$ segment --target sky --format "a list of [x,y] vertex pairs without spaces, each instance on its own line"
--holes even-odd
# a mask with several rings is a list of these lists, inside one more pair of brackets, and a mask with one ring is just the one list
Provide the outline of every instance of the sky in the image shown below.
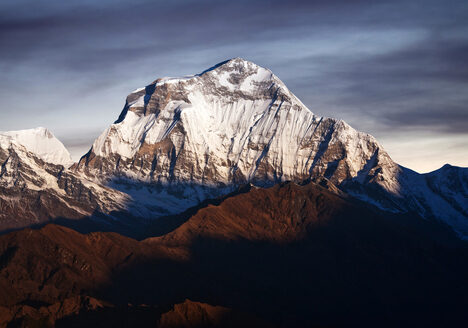
[[43,126],[49,128],[65,145],[76,160],[89,149],[94,139],[118,117],[130,92],[164,76],[181,76],[195,74],[229,58],[240,57],[272,70],[316,115],[343,119],[356,129],[373,134],[397,163],[422,173],[437,169],[446,163],[468,167],[468,1],[400,0],[387,1],[355,0],[302,1],[264,0],[255,1],[189,0],[154,1],[132,0],[68,0],[0,0],[0,131],[16,130]]

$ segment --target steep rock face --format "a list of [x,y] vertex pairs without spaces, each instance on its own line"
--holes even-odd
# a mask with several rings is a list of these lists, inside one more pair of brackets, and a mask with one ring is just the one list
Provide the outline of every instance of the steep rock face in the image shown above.
[[[398,183],[395,172],[399,169],[373,137],[353,129],[343,121],[329,118],[317,117],[298,100],[272,72],[240,58],[236,58],[219,64],[203,73],[191,77],[159,79],[142,89],[137,90],[128,96],[125,107],[118,120],[105,131],[94,143],[89,153],[82,158],[75,168],[87,176],[134,195],[134,200],[153,204],[152,213],[167,214],[176,213],[205,199],[231,191],[234,186],[248,182],[258,186],[265,186],[284,181],[294,181],[299,182],[324,176],[336,185],[353,178],[362,183],[375,183],[391,193],[398,193]],[[134,181],[145,182],[152,191],[146,192],[129,184],[130,179]]]

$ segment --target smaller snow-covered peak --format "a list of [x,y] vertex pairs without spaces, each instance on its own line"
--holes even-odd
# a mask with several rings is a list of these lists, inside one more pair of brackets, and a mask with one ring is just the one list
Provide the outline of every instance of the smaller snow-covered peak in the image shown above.
[[450,174],[457,174],[466,175],[468,178],[468,167],[461,167],[452,165],[447,163],[438,169],[435,170],[427,173],[422,174],[428,176],[433,176],[431,177],[439,176],[444,177]]
[[24,147],[28,151],[33,153],[46,162],[54,164],[62,165],[66,167],[72,164],[73,162],[70,154],[63,144],[46,128],[42,127],[37,127],[39,128],[13,131],[0,132],[0,136],[9,139],[10,142]]
[[453,166],[447,163],[446,164],[442,166],[442,167],[435,171],[442,171],[454,169],[459,169],[459,167]]

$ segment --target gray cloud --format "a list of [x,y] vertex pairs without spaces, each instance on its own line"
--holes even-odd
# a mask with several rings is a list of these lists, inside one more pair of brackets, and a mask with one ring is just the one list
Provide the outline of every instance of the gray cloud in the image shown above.
[[293,84],[309,103],[320,105],[315,106],[320,113],[321,108],[336,108],[337,112],[358,122],[364,114],[372,118],[373,124],[377,123],[379,129],[384,128],[391,130],[411,128],[437,130],[446,133],[468,133],[468,64],[465,57],[468,52],[468,35],[453,37],[428,31],[428,35],[418,42],[409,44],[397,49],[379,54],[370,54],[356,58],[348,53],[339,53],[328,56],[313,56],[302,59],[291,65],[302,67],[320,67],[309,72]]
[[[465,57],[468,52],[468,2],[459,0],[447,2],[439,0],[411,1],[334,0],[328,1],[280,0],[238,1],[142,1],[64,1],[52,0],[42,4],[36,1],[4,0],[0,5],[0,75],[0,130],[45,125],[46,118],[69,116],[81,126],[87,126],[86,117],[93,117],[93,127],[104,127],[115,119],[122,106],[127,92],[152,81],[160,75],[179,75],[196,73],[229,57],[242,56],[270,68],[316,113],[345,119],[359,129],[381,136],[411,129],[433,131],[434,135],[467,134],[468,68]],[[72,132],[61,135],[71,147],[83,147],[95,133],[86,134],[85,140]],[[61,131],[67,127],[56,126]]]
[[454,106],[452,107],[441,104],[437,106],[418,108],[413,108],[409,111],[389,113],[385,114],[384,117],[385,123],[387,123],[389,127],[402,126],[408,128],[413,128],[422,129],[430,131],[441,131],[441,132],[458,134],[463,133],[468,133],[468,109],[466,106],[462,107]]
[[[155,52],[179,51],[195,46],[206,47],[250,40],[255,42],[286,37],[299,33],[314,33],[314,28],[319,34],[321,29],[360,28],[380,28],[455,24],[463,2],[451,2],[442,6],[436,1],[424,1],[425,10],[421,10],[422,4],[417,2],[408,5],[398,4],[390,5],[384,1],[346,1],[342,0],[326,1],[260,1],[223,1],[119,2],[106,6],[70,4],[64,8],[58,2],[40,10],[31,2],[22,2],[0,14],[0,41],[7,51],[2,51],[0,59],[16,61],[45,53],[63,59],[51,64],[59,64],[69,59],[75,62],[81,62],[79,68],[93,70],[95,66],[121,62],[129,59],[126,53],[132,53],[130,59],[141,56],[148,56]],[[40,13],[35,16],[17,14],[31,11],[31,6]],[[450,10],[451,20],[442,14]],[[64,65],[73,70],[78,65]]]

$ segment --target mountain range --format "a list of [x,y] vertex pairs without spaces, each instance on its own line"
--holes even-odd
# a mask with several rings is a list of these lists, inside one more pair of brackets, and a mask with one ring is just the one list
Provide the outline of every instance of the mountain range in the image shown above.
[[347,322],[391,326],[411,323],[442,324],[463,322],[468,288],[466,283],[468,224],[468,169],[448,165],[425,175],[396,164],[372,135],[357,131],[342,120],[316,116],[269,70],[239,57],[216,65],[196,75],[179,78],[161,78],[129,94],[118,119],[95,140],[89,151],[75,164],[63,144],[44,128],[0,133],[0,232],[0,284],[5,292],[0,300],[0,323],[26,325],[39,321],[46,325],[83,325],[98,321],[113,326],[111,317],[161,326],[225,326],[235,318],[243,318],[239,325],[266,326],[343,326]]
[[[316,116],[292,94],[272,72],[238,57],[217,65],[199,74],[182,78],[162,78],[130,94],[118,119],[96,139],[89,152],[73,165],[65,148],[50,132],[43,128],[2,133],[0,159],[3,168],[0,175],[2,216],[0,226],[3,231],[46,222],[55,218],[76,218],[91,217],[110,226],[130,216],[137,222],[146,222],[165,216],[178,214],[207,200],[226,195],[245,184],[263,187],[286,181],[301,183],[326,180],[337,189],[387,211],[402,213],[414,212],[426,219],[435,219],[446,223],[463,238],[468,238],[468,169],[448,166],[427,174],[420,174],[396,164],[372,136],[355,130],[341,120]],[[31,201],[14,202],[19,193],[26,193]]]

